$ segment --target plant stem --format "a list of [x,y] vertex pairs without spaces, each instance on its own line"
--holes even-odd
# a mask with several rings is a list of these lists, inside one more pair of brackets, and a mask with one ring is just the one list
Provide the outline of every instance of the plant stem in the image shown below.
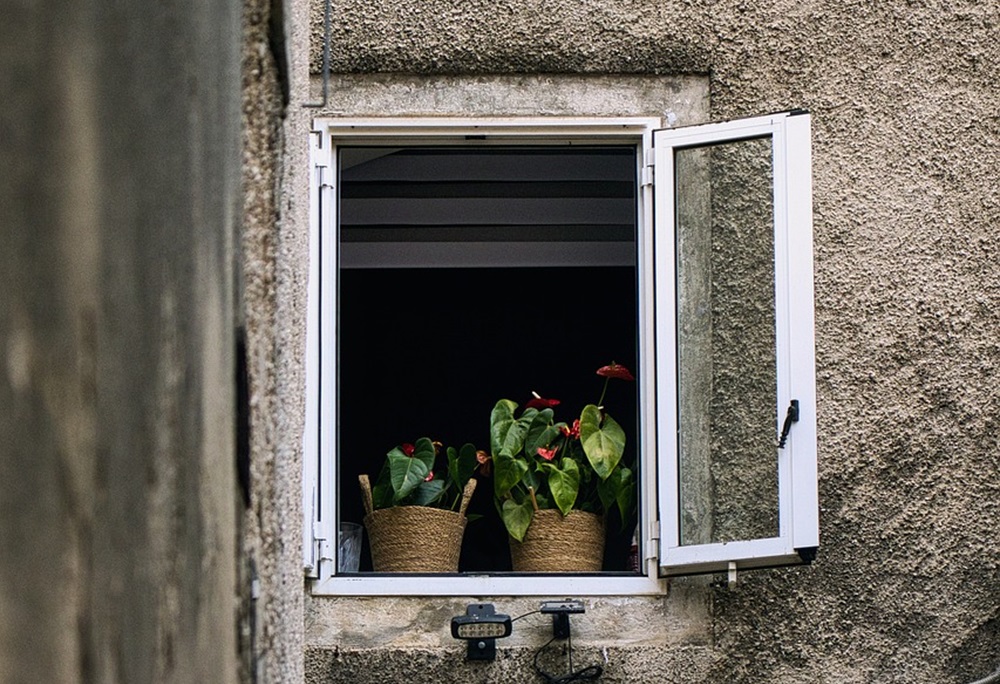
[[600,408],[603,404],[603,402],[610,378],[611,377],[606,377],[600,398],[596,405]]
[[535,496],[534,487],[528,487],[528,491],[532,502],[533,508],[535,512],[539,511],[539,507]]

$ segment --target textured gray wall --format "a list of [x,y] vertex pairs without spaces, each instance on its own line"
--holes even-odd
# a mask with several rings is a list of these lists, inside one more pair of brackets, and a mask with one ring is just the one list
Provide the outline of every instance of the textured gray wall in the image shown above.
[[306,144],[309,112],[301,106],[308,96],[306,5],[278,0],[245,0],[243,4],[242,86],[243,90],[242,210],[240,312],[247,334],[250,414],[250,502],[242,517],[242,581],[257,588],[253,597],[242,605],[241,627],[244,674],[258,684],[303,680],[303,582],[301,544],[301,445],[304,404],[303,382],[304,326],[308,221]]
[[5,3],[0,28],[0,219],[3,241],[0,251],[0,638],[0,680],[7,684],[50,682],[228,682],[236,680],[234,411],[233,262],[239,195],[239,2],[67,3],[41,1]]
[[[1000,507],[997,362],[1000,197],[997,183],[1000,44],[995,39],[1000,13],[996,2],[707,2],[484,0],[347,0],[335,3],[334,71],[440,75],[524,73],[658,74],[697,73],[708,75],[713,121],[800,106],[813,112],[816,306],[822,547],[814,567],[746,574],[735,589],[711,589],[710,645],[622,647],[621,681],[748,682],[964,682],[984,676],[1000,663],[1000,554],[996,547]],[[533,681],[526,669],[483,676],[455,658],[456,646],[420,650],[346,649],[319,643],[308,651],[309,681],[386,681],[380,670],[416,681],[437,681],[430,671],[465,681]]]

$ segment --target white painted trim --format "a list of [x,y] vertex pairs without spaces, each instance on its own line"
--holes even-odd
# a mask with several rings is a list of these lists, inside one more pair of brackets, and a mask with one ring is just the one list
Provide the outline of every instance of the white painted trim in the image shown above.
[[[658,480],[662,546],[660,562],[664,574],[722,571],[732,562],[743,568],[794,563],[800,560],[796,550],[818,546],[818,520],[812,243],[810,117],[804,113],[781,113],[757,118],[655,132],[655,162],[659,180],[655,192],[657,307],[657,381],[660,387],[658,410],[660,468]],[[761,137],[771,137],[773,161],[775,248],[775,314],[777,377],[775,416],[776,435],[780,432],[790,400],[799,400],[800,418],[790,431],[786,448],[775,451],[778,462],[779,537],[774,538],[685,546],[680,543],[677,398],[675,389],[677,381],[675,176],[674,155],[676,149]]]
[[[640,506],[641,554],[646,560],[643,575],[556,576],[508,575],[387,576],[383,575],[335,576],[335,563],[323,563],[311,591],[317,595],[416,595],[481,596],[666,594],[667,584],[657,576],[656,543],[656,467],[654,413],[656,375],[653,354],[653,304],[651,198],[650,188],[641,189],[637,211],[638,235],[642,246],[639,262],[640,365],[637,371],[643,380],[640,400],[642,485]],[[461,119],[441,118],[323,118],[314,120],[314,130],[320,131],[324,141],[322,158],[331,171],[326,182],[335,183],[336,144],[345,140],[370,144],[388,143],[453,142],[468,144],[467,135],[485,144],[514,141],[550,144],[589,142],[642,144],[637,159],[637,179],[646,153],[652,145],[652,131],[663,124],[660,118],[599,118]],[[336,407],[336,362],[318,348],[307,371],[307,387],[318,387],[323,398],[315,413],[319,421],[318,459],[322,520],[336,520],[335,497],[326,494],[338,491],[335,473],[335,457]],[[329,301],[336,301],[337,270],[336,193],[332,187],[324,199],[324,213],[317,247],[319,254],[311,253],[311,263],[319,263],[321,292],[310,292],[310,315],[321,320],[309,330],[318,330],[319,346],[335,348],[336,316],[325,315]],[[322,297],[322,309],[311,304]],[[337,531],[332,530],[334,548]]]
[[561,138],[578,140],[582,138],[599,138],[605,140],[636,138],[662,125],[662,120],[654,117],[595,118],[589,117],[481,118],[426,117],[422,118],[401,117],[391,118],[345,118],[316,118],[314,128],[324,130],[334,138],[359,137],[397,141],[407,138],[423,139],[444,137],[468,142],[467,136],[501,137],[523,139],[539,136],[557,145]]
[[327,170],[323,187],[324,210],[319,227],[320,232],[318,261],[320,273],[319,305],[317,309],[319,336],[318,370],[319,376],[316,384],[319,388],[319,450],[318,459],[319,507],[321,520],[328,533],[329,552],[321,555],[320,578],[330,574],[336,566],[339,528],[336,522],[336,498],[329,493],[338,491],[337,471],[331,464],[335,463],[336,443],[337,396],[336,387],[338,372],[335,354],[323,350],[337,350],[337,316],[325,314],[335,310],[338,294],[338,246],[336,220],[337,212],[335,186],[337,182],[336,153],[328,135],[323,132],[323,163]]
[[786,133],[789,261],[788,270],[790,281],[796,285],[789,290],[789,315],[795,324],[789,364],[794,396],[800,401],[800,419],[789,434],[788,449],[792,459],[792,481],[794,506],[791,530],[794,548],[811,548],[819,546],[818,468],[815,375],[815,344],[812,223],[811,122],[808,114],[786,118]]
[[312,585],[312,594],[318,595],[361,596],[399,596],[422,595],[490,597],[505,596],[575,596],[663,595],[667,593],[667,581],[655,577],[641,576],[632,577],[613,574],[594,576],[569,575],[563,574],[547,576],[531,575],[461,575],[368,575],[329,577]]
[[781,537],[685,546],[670,549],[670,563],[663,565],[674,571],[683,570],[685,566],[712,564],[723,570],[731,560],[741,566],[751,560],[764,560],[791,555],[795,552],[791,545],[791,536],[787,535]]
[[319,518],[317,493],[318,483],[319,453],[318,437],[319,417],[318,369],[319,365],[319,337],[318,333],[320,280],[319,275],[319,201],[321,177],[316,164],[320,163],[320,133],[309,133],[309,212],[310,216],[309,247],[309,265],[307,291],[306,356],[306,378],[305,415],[303,441],[303,480],[302,485],[303,507],[303,564],[307,577],[318,577],[319,566],[318,553],[313,537],[314,527]]
[[676,492],[679,481],[677,452],[678,442],[678,395],[676,304],[676,240],[674,222],[676,211],[674,185],[675,169],[673,148],[660,143],[659,136],[654,136],[655,169],[661,181],[653,187],[655,213],[654,219],[656,291],[655,295],[657,412],[658,496],[660,516],[660,556],[665,558],[666,550],[679,547],[680,523],[679,503],[676,496],[671,497],[667,492]]

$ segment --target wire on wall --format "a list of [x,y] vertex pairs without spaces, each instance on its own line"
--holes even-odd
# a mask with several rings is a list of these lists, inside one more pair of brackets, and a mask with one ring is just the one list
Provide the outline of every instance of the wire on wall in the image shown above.
[[552,638],[536,651],[533,661],[535,672],[548,684],[569,684],[573,682],[596,680],[602,675],[604,669],[599,665],[591,665],[578,671],[574,670],[572,655],[572,639],[570,634],[567,638],[567,652],[569,671],[562,675],[554,675],[541,669],[538,661],[541,653],[555,641],[557,637]]

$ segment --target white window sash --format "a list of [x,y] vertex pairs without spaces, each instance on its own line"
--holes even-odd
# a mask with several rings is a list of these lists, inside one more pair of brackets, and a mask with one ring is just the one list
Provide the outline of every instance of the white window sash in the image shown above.
[[[661,573],[669,575],[726,570],[733,562],[738,567],[758,567],[802,562],[799,550],[814,550],[818,545],[818,512],[816,446],[812,265],[810,119],[807,113],[782,113],[764,117],[654,132],[655,158],[658,180],[655,191],[657,371],[658,393],[658,491],[661,520]],[[776,435],[782,426],[791,399],[799,401],[799,421],[793,424],[785,449],[776,450],[778,474],[779,537],[697,545],[680,545],[680,526],[678,446],[676,280],[676,222],[674,153],[678,149],[762,137],[771,138],[773,155],[775,246],[775,315],[777,380],[775,413]]]

